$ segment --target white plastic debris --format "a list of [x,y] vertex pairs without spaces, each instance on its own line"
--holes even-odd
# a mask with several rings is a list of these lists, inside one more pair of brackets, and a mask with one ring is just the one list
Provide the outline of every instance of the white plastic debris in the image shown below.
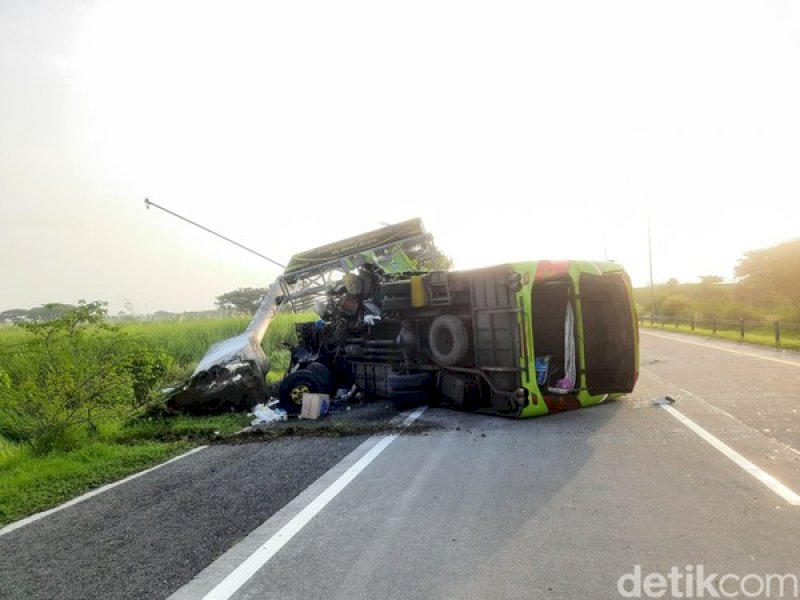
[[377,322],[381,320],[381,317],[378,315],[373,315],[369,314],[364,316],[364,322],[369,326],[374,326]]
[[253,426],[269,424],[275,422],[287,420],[287,412],[280,408],[271,408],[264,404],[258,404],[253,409],[251,415],[255,418],[250,422]]

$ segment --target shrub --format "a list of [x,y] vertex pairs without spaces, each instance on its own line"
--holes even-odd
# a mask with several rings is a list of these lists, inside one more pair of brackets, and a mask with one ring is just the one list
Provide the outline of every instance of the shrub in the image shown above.
[[166,352],[152,348],[140,340],[130,340],[127,353],[128,359],[126,366],[129,377],[130,376],[133,395],[131,407],[137,408],[156,400],[158,386],[162,383],[173,367],[175,361]]
[[660,308],[660,314],[668,316],[676,316],[690,314],[692,310],[692,304],[691,300],[682,294],[671,294],[662,301]]
[[750,306],[739,302],[730,301],[721,305],[717,316],[724,319],[735,320],[743,319],[746,320],[759,320],[760,317],[756,311]]
[[69,449],[79,444],[82,437],[96,433],[98,420],[110,412],[137,407],[149,401],[153,389],[170,365],[169,357],[106,323],[104,302],[81,303],[52,320],[40,323],[23,323],[19,325],[29,334],[24,350],[32,366],[29,375],[0,388],[0,434],[11,440],[29,443],[37,454]]

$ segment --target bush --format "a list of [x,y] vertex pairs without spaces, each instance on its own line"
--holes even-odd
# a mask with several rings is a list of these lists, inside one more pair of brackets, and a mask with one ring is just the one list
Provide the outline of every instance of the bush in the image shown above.
[[131,406],[135,408],[145,405],[157,399],[158,395],[158,387],[170,372],[174,365],[174,360],[163,351],[152,348],[140,340],[129,340],[127,371],[130,377],[133,394]]
[[[208,349],[212,343],[242,332],[248,323],[246,318],[124,324],[118,328],[106,323],[104,302],[81,303],[48,322],[21,324],[3,329],[0,350],[0,437],[15,445],[24,444],[38,453],[74,448],[103,435],[126,417],[151,411],[157,414],[161,390],[166,381],[177,382],[185,379],[195,363]],[[296,342],[295,323],[317,319],[316,315],[283,313],[276,316],[270,325],[263,343],[271,365],[269,380],[280,380],[289,364],[289,352],[284,344]]]
[[789,323],[800,323],[800,307],[794,306],[789,306],[781,309],[775,317],[780,320]]
[[691,300],[682,294],[671,294],[663,300],[659,309],[660,314],[667,316],[677,316],[689,314],[692,312],[692,304]]
[[30,373],[7,386],[0,384],[0,435],[13,441],[29,443],[36,454],[44,454],[54,450],[67,450],[76,447],[86,435],[96,434],[99,420],[112,413],[136,408],[151,400],[152,391],[170,366],[169,356],[105,323],[105,303],[81,301],[78,305],[57,318],[41,323],[25,323],[18,325],[29,334],[23,350],[31,364]]
[[743,319],[747,321],[753,321],[762,319],[761,318],[758,313],[750,306],[739,302],[729,301],[720,306],[717,316],[723,319],[734,320]]

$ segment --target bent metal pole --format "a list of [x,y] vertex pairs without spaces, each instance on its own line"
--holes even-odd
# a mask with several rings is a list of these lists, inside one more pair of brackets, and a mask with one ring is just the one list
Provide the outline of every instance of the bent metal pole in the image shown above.
[[200,224],[178,214],[145,198],[144,202],[147,209],[148,209],[152,206],[195,226],[222,239],[239,247],[285,270],[285,265],[282,264],[225,236],[218,233]]
[[275,279],[262,299],[258,309],[252,318],[246,330],[249,333],[254,336],[260,344],[272,319],[278,311],[280,307],[278,301],[278,297],[281,291],[284,276],[280,276]]

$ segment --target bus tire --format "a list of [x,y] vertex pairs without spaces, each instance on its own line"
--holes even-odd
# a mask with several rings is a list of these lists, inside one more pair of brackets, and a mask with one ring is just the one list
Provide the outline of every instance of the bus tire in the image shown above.
[[441,366],[454,366],[460,363],[467,355],[469,348],[469,337],[466,325],[460,318],[454,315],[440,315],[433,322],[429,331],[428,339],[430,352],[434,361]]
[[306,370],[315,375],[320,381],[326,393],[330,391],[332,380],[332,376],[328,367],[323,364],[318,362],[307,364]]
[[279,388],[279,402],[278,406],[283,409],[289,414],[298,414],[302,408],[302,395],[305,393],[321,393],[324,391],[322,382],[315,374],[305,369],[301,369],[288,374],[281,382]]

